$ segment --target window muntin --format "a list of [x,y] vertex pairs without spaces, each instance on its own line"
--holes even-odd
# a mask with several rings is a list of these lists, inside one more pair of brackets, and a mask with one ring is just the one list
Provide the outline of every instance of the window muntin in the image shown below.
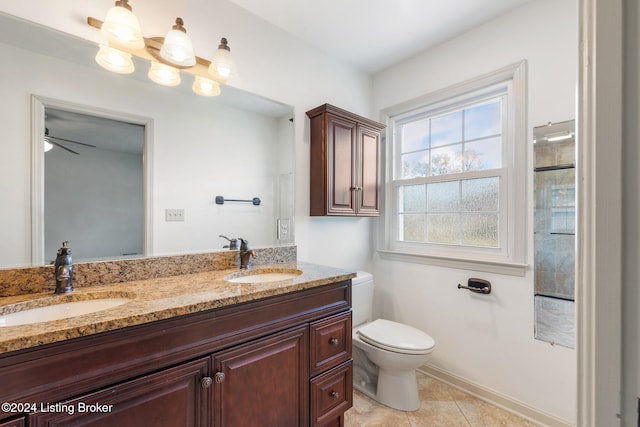
[[491,98],[472,102],[454,110],[425,112],[396,121],[395,143],[397,158],[394,183],[397,211],[395,237],[397,243],[458,246],[500,249],[506,242],[501,234],[500,221],[501,212],[500,201],[501,186],[504,192],[503,139],[506,124],[503,113],[506,95],[500,94]]

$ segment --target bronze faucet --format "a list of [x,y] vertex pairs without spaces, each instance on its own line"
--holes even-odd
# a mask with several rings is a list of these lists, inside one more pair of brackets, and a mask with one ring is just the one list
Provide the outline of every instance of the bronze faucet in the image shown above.
[[244,238],[239,238],[241,243],[240,248],[240,269],[247,269],[249,266],[251,256],[252,257],[257,258],[256,252],[254,250],[250,250],[248,246],[249,242],[243,239]]
[[71,250],[68,246],[68,241],[64,241],[62,247],[58,250],[55,262],[55,272],[56,286],[54,294],[68,293],[73,291],[72,281],[73,277],[73,266],[71,254]]

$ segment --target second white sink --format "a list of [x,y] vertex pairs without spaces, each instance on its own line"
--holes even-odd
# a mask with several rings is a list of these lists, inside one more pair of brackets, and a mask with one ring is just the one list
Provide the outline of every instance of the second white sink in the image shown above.
[[299,270],[276,272],[264,271],[266,272],[257,272],[250,274],[240,276],[236,277],[227,278],[226,280],[233,283],[264,283],[288,280],[296,277],[303,273]]
[[33,308],[6,314],[0,316],[0,327],[4,327],[30,324],[58,320],[101,311],[121,305],[131,301],[129,298],[101,298],[95,299],[85,300],[56,304]]

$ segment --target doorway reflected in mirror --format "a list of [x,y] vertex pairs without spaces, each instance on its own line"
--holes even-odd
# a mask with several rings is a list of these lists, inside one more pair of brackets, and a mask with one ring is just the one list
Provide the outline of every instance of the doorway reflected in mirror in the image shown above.
[[62,241],[68,241],[76,254],[81,254],[81,260],[114,259],[144,255],[144,179],[143,156],[145,126],[127,122],[49,107],[45,107],[45,125],[52,148],[45,153],[44,206],[45,264],[50,263]]

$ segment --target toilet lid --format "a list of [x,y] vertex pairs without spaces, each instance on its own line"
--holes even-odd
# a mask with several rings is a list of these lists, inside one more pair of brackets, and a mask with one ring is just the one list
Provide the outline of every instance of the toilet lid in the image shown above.
[[361,339],[366,342],[377,347],[400,353],[411,354],[425,354],[431,351],[435,344],[434,339],[422,331],[413,327],[403,324],[383,319],[378,319],[360,328],[357,332]]

